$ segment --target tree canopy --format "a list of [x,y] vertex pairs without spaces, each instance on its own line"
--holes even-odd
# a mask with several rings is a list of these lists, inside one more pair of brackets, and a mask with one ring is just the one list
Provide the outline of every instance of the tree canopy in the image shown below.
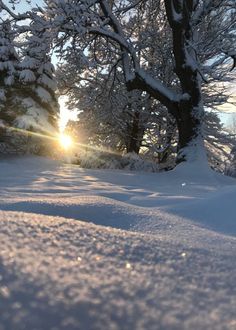
[[[42,5],[18,15],[5,1],[0,1],[1,11],[7,14],[18,28],[19,33],[33,33],[36,23],[43,22],[44,29],[49,32],[51,40],[51,46],[66,66],[68,80],[64,80],[68,87],[78,91],[78,85],[82,91],[98,81],[112,92],[108,95],[107,106],[118,94],[127,95],[132,91],[133,95],[139,95],[140,103],[139,108],[151,112],[154,105],[159,113],[173,117],[176,123],[178,136],[177,141],[178,161],[196,159],[204,154],[202,150],[202,126],[204,114],[204,106],[214,105],[226,101],[228,94],[221,90],[219,82],[226,81],[232,78],[231,73],[235,66],[236,51],[235,46],[236,8],[233,0],[160,0],[156,1],[150,0],[85,0],[74,1],[52,0],[44,0]],[[122,119],[122,111],[118,110],[122,103],[117,108],[116,122],[123,121],[127,124],[130,119]],[[133,122],[138,119],[140,123],[141,112],[136,105],[133,114]],[[131,107],[129,101],[125,113],[129,117]],[[25,20],[29,20],[31,24],[21,25]],[[149,100],[143,107],[143,100]],[[144,121],[141,126],[148,126]],[[217,94],[213,92],[216,85]],[[141,147],[137,145],[137,150]]]

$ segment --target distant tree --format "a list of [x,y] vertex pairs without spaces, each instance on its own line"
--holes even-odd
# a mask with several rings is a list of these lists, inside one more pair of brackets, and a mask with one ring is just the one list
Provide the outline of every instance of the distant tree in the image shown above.
[[208,157],[211,167],[218,171],[223,172],[225,171],[230,162],[231,155],[231,151],[234,146],[234,138],[226,129],[222,123],[217,113],[212,111],[206,111],[204,118],[204,133],[205,143],[207,150]]
[[[98,143],[100,139],[102,144],[120,150],[126,149],[127,152],[132,152],[139,153],[144,140],[145,129],[151,113],[152,104],[148,95],[144,95],[139,91],[127,92],[122,73],[116,72],[115,77],[110,77],[104,73],[97,73],[93,76],[91,71],[85,80],[78,84],[72,79],[73,83],[71,89],[66,81],[65,93],[67,91],[69,101],[68,104],[72,109],[76,108],[81,109],[78,118],[83,126],[87,126],[87,130],[90,131],[90,142]],[[67,80],[68,75],[75,77],[74,73],[76,70],[71,69],[71,63],[61,66],[61,78]],[[61,90],[64,88],[61,85]]]

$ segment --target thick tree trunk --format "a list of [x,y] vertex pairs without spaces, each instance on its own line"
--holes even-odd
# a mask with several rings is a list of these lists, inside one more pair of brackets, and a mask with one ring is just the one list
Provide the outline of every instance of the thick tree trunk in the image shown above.
[[134,114],[132,123],[128,138],[127,139],[126,147],[127,153],[129,153],[133,152],[137,154],[139,154],[143,138],[144,133],[144,129],[140,124],[140,114],[137,110]]
[[165,3],[167,16],[172,30],[173,40],[173,50],[175,61],[175,71],[179,79],[182,91],[182,96],[178,104],[178,108],[175,115],[179,133],[178,155],[177,162],[196,159],[203,156],[203,140],[201,130],[201,126],[203,115],[203,111],[201,87],[201,78],[199,71],[198,59],[195,50],[193,46],[197,40],[197,31],[193,31],[193,27],[191,25],[191,21],[194,10],[194,5],[192,1],[186,0],[182,1],[176,0],[166,0]]
[[133,136],[128,142],[126,147],[127,153],[134,153],[139,154],[140,149],[140,145],[139,141],[137,141]]
[[[202,112],[201,105],[199,105],[199,110],[187,103],[186,105],[183,105],[176,119],[178,131],[178,147],[177,164],[183,161],[196,159],[200,157],[200,153],[203,154],[202,145],[203,147],[203,142],[201,126],[201,120],[199,114]],[[190,153],[190,148],[192,150]]]

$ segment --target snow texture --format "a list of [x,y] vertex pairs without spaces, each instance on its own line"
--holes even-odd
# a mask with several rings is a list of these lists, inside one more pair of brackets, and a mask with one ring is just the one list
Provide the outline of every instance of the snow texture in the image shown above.
[[23,81],[25,82],[23,83],[32,82],[36,81],[36,78],[34,72],[29,69],[25,69],[21,71],[20,76],[20,80]]
[[38,83],[43,85],[44,86],[50,88],[48,89],[53,91],[56,90],[56,84],[54,80],[46,75],[47,74],[42,74],[40,78],[38,79]]
[[37,94],[43,102],[47,103],[48,102],[52,101],[52,98],[49,92],[45,89],[40,86],[38,86],[35,90]]
[[159,92],[163,95],[168,99],[174,102],[180,101],[179,100],[179,96],[178,94],[173,92],[166,87],[159,81],[158,80],[153,78],[144,71],[145,70],[139,69],[138,72],[139,76],[144,80],[146,84],[150,86],[155,90]]
[[5,102],[6,100],[5,91],[2,89],[0,89],[0,101]]
[[21,129],[29,130],[32,129],[38,131],[36,132],[40,132],[47,133],[49,136],[53,131],[56,135],[57,132],[55,128],[49,123],[49,121],[48,116],[49,118],[48,112],[37,104],[32,98],[29,97],[24,99],[22,103],[26,110],[26,113],[18,116],[14,122],[15,126]]
[[68,159],[68,162],[79,165],[83,168],[92,169],[123,169],[131,171],[159,172],[159,166],[155,162],[149,161],[134,153],[129,153],[122,155],[111,154],[108,152],[97,150],[92,149],[88,150],[84,150],[80,149],[74,157],[73,156]]
[[76,166],[64,165],[45,158],[0,158],[0,245],[0,330],[24,329],[51,330],[55,329],[86,330],[107,329],[111,330],[204,329],[235,329],[236,325],[236,237],[235,205],[236,180],[217,174],[201,164],[182,164],[172,171],[160,173],[138,173],[125,171],[85,170]]

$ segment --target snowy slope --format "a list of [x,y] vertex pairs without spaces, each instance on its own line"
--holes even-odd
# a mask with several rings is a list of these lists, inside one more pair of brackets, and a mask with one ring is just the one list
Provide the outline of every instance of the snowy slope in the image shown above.
[[191,168],[184,165],[171,172],[159,173],[144,173],[86,170],[35,157],[22,159],[0,159],[0,245],[0,330],[67,329],[91,330],[100,329],[146,329],[236,329],[236,215],[236,183],[234,179],[221,176],[203,167]]

